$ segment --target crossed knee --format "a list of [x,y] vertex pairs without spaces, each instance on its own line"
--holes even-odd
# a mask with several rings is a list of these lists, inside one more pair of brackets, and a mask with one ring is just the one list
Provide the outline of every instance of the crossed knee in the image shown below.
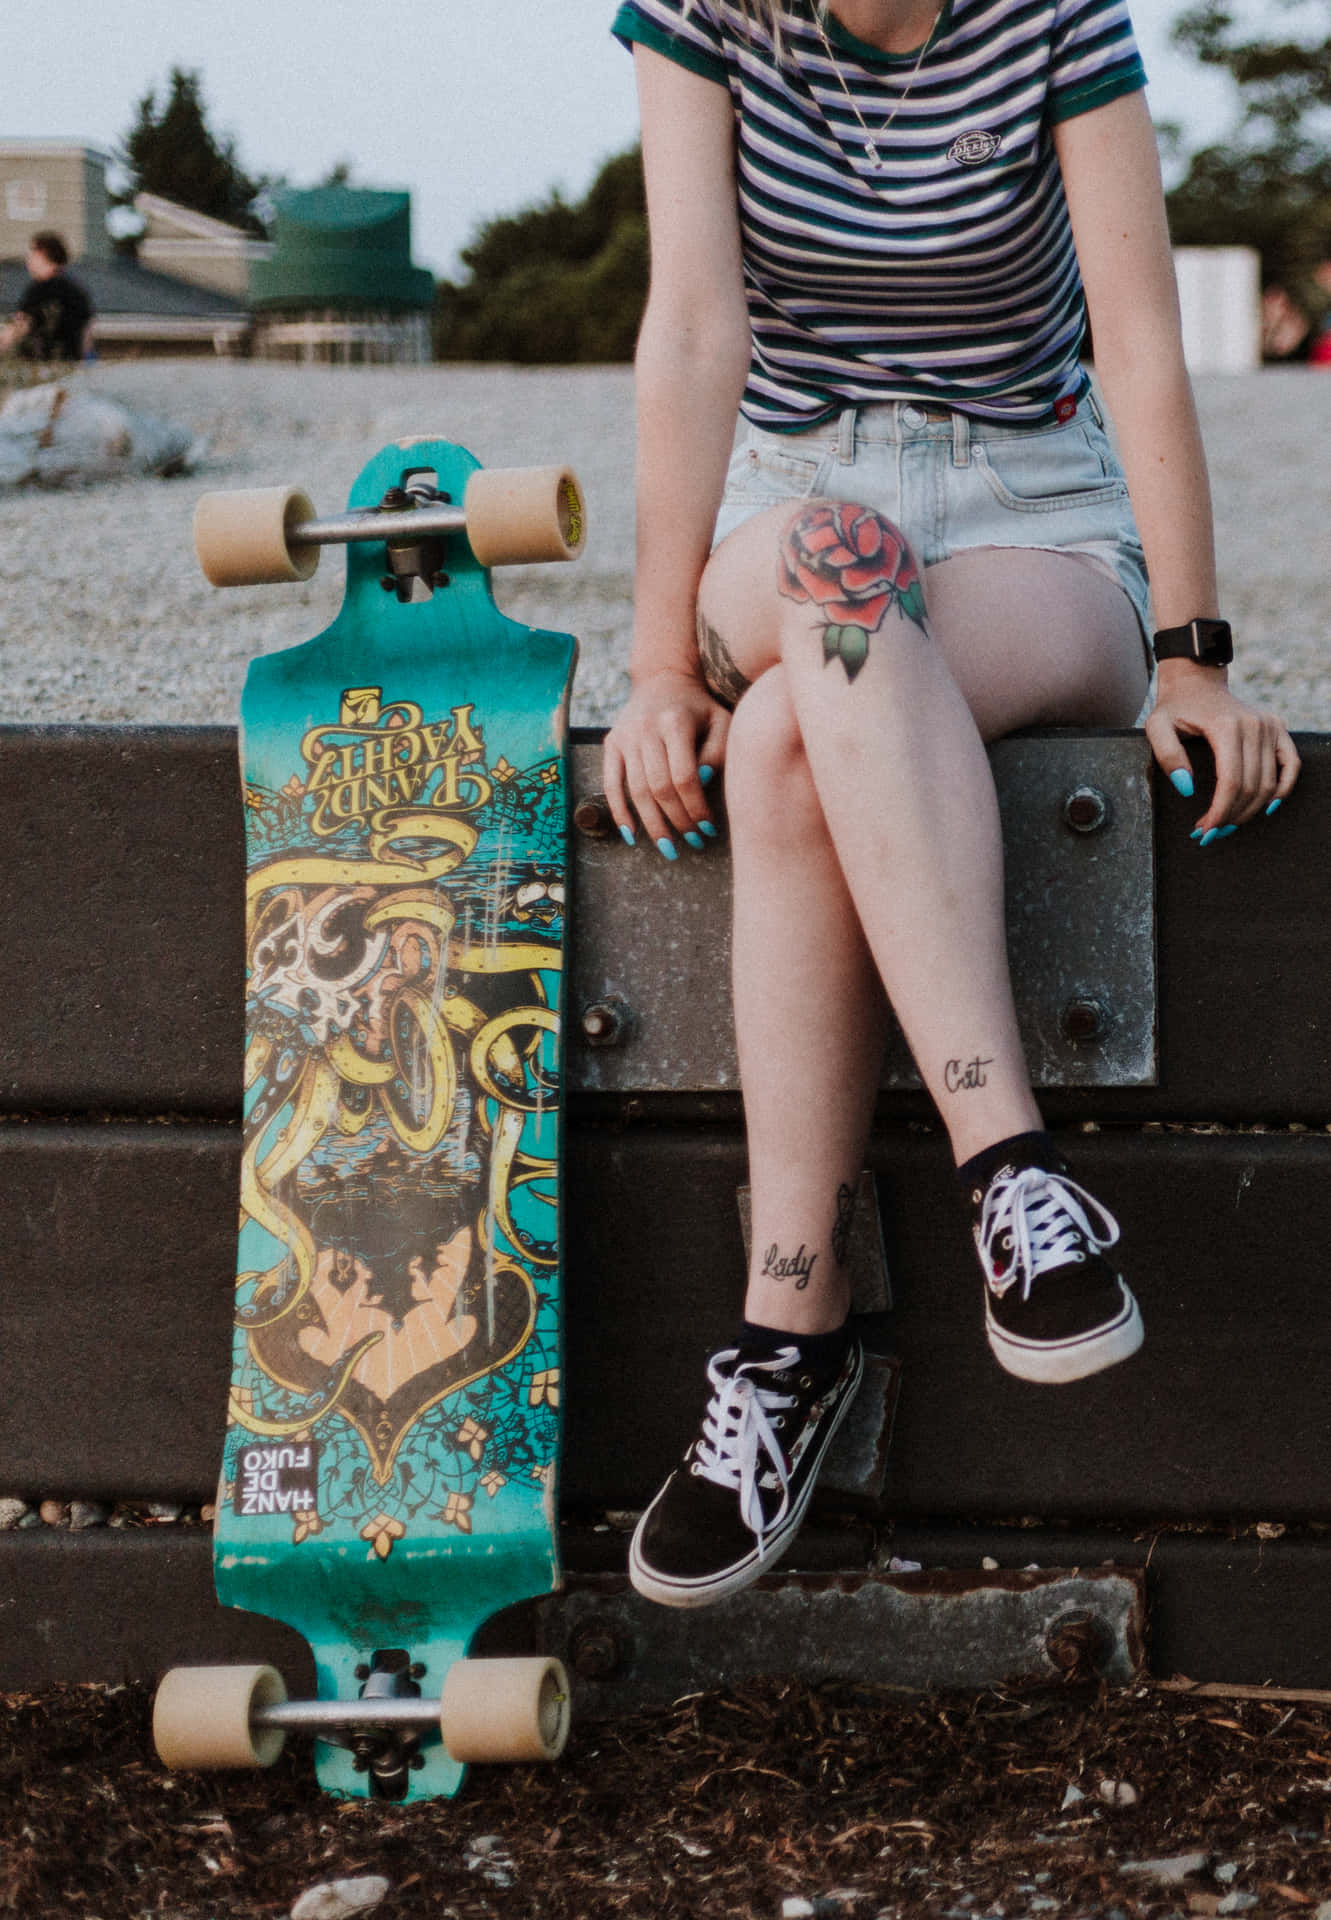
[[779,665],[760,675],[737,706],[727,739],[726,789],[732,827],[744,831],[765,830],[788,845],[814,836],[825,837],[826,828],[784,671]]

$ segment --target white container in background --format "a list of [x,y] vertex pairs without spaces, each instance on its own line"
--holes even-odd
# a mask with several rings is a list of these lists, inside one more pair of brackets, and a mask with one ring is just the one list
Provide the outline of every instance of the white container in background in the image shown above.
[[1261,366],[1261,301],[1259,257],[1255,249],[1243,247],[1182,247],[1173,250],[1181,309],[1186,364],[1192,374],[1239,374],[1253,371]]

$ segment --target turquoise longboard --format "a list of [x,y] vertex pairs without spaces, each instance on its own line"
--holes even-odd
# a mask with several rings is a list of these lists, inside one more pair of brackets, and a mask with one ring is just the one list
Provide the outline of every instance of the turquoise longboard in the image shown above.
[[356,479],[346,515],[322,522],[292,489],[204,497],[194,523],[199,560],[215,585],[307,579],[324,544],[347,544],[347,594],[334,624],[306,644],[252,661],[241,706],[247,845],[246,1108],[232,1379],[213,1546],[219,1600],[296,1627],[314,1651],[318,1699],[293,1701],[273,1667],[174,1669],[158,1688],[153,1736],[168,1766],[269,1765],[292,1730],[314,1735],[319,1783],[336,1795],[405,1799],[455,1793],[469,1761],[556,1757],[568,1731],[567,1678],[556,1660],[469,1660],[472,1638],[495,1612],[557,1586],[556,1485],[561,1425],[560,1028],[567,819],[567,712],[576,642],[508,620],[490,598],[490,564],[574,557],[584,537],[582,497],[566,470],[490,471],[449,443],[425,439],[383,449]]

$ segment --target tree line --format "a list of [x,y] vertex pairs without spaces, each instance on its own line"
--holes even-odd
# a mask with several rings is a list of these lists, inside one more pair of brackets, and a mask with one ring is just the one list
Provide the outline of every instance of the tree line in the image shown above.
[[1331,306],[1331,144],[1327,140],[1331,103],[1331,0],[1320,0],[1327,30],[1321,39],[1246,35],[1233,7],[1224,0],[1202,0],[1177,20],[1172,38],[1206,66],[1228,73],[1236,84],[1241,104],[1239,127],[1229,140],[1211,145],[1191,156],[1186,175],[1168,196],[1171,232],[1176,244],[1251,246],[1260,255],[1264,288],[1284,292],[1310,332],[1324,324]]
[[[1331,149],[1325,136],[1331,101],[1331,0],[1319,0],[1328,28],[1321,40],[1247,36],[1228,0],[1199,0],[1175,25],[1173,38],[1204,65],[1227,72],[1236,84],[1241,110],[1234,134],[1191,155],[1182,178],[1166,198],[1175,244],[1252,246],[1261,257],[1264,284],[1282,288],[1313,325],[1320,325],[1331,306]],[[540,204],[484,221],[461,254],[462,275],[437,284],[434,319],[435,350],[440,359],[537,363],[621,361],[631,357],[647,289],[648,243],[640,152],[635,148],[606,162],[581,200],[569,203],[557,191]],[[118,199],[129,206],[136,191],[151,191],[259,234],[264,231],[265,192],[277,183],[245,172],[231,143],[209,129],[199,73],[173,69],[163,98],[146,94],[118,154],[131,185]],[[347,184],[351,174],[343,161],[325,183]]]

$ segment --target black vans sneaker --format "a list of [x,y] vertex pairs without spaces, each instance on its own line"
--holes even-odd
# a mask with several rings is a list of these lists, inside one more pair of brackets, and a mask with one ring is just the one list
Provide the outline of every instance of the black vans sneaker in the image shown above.
[[1029,1381],[1054,1384],[1075,1381],[1130,1357],[1143,1344],[1143,1322],[1133,1294],[1102,1253],[1120,1238],[1116,1220],[1062,1169],[1010,1162],[997,1168],[985,1185],[972,1188],[973,1234],[986,1280],[986,1319],[989,1344],[1000,1364],[1010,1373]]
[[699,1435],[638,1524],[630,1549],[629,1574],[636,1591],[663,1605],[696,1608],[750,1585],[791,1543],[804,1517],[820,1466],[861,1382],[863,1361],[859,1340],[852,1337],[839,1372],[820,1378],[803,1362],[797,1345],[782,1347],[774,1358],[746,1357],[738,1347],[718,1353],[707,1363],[712,1392]]

